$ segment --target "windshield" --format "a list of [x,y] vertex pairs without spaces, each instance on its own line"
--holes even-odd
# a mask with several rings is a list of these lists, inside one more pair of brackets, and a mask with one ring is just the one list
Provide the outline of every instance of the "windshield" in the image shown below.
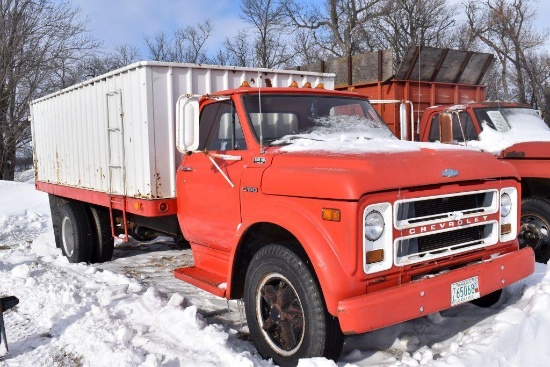
[[540,117],[536,110],[528,108],[498,107],[492,108],[479,108],[475,109],[475,113],[482,126],[482,129],[485,125],[499,132],[507,132],[513,129],[548,130],[548,127]]
[[468,141],[468,145],[497,155],[506,149],[518,143],[535,142],[546,142],[550,141],[550,127],[548,127],[535,110],[529,108],[497,107],[491,108],[478,108],[474,109],[477,118],[483,131],[479,135],[479,141]]
[[309,95],[298,95],[294,94],[284,95],[265,94],[260,96],[256,95],[247,95],[243,97],[250,121],[253,126],[257,139],[262,135],[265,143],[272,145],[286,145],[294,138],[322,140],[334,135],[367,139],[384,138],[396,139],[394,135],[380,118],[372,106],[364,99],[348,97]]

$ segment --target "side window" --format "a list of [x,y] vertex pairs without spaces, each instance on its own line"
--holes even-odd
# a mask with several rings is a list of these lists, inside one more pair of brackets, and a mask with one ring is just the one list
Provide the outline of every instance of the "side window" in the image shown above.
[[[469,114],[465,112],[459,113],[460,118],[460,122],[462,125],[462,129],[459,123],[458,115],[453,113],[453,139],[459,142],[464,142],[464,136],[466,139],[466,141],[474,140],[478,140],[478,135],[474,125]],[[440,138],[439,133],[439,115],[435,115],[432,119],[429,135],[429,141],[432,142],[439,141]]]
[[439,141],[440,138],[439,133],[439,115],[437,114],[433,116],[430,128],[428,140],[431,142]]
[[201,113],[199,131],[200,139],[199,150],[241,150],[246,149],[246,146],[242,130],[237,114],[231,101],[223,101],[210,104],[204,107]]
[[[461,142],[473,140],[478,140],[478,135],[472,122],[470,115],[466,112],[460,112],[459,115],[453,114],[453,134],[454,140]],[[458,118],[460,116],[460,124]]]

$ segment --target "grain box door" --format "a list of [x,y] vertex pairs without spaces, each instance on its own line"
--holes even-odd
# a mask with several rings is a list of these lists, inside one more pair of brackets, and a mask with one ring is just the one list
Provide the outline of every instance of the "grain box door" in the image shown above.
[[119,92],[115,92],[107,94],[107,108],[108,130],[108,138],[109,184],[110,185],[109,189],[110,193],[114,194],[125,195],[125,169],[124,164],[123,133],[123,115],[121,93]]

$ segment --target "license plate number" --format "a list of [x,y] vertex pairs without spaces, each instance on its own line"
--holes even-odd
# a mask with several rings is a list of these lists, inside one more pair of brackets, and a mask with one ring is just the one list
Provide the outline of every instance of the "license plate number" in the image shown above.
[[480,297],[478,281],[478,277],[476,276],[474,277],[457,282],[451,284],[451,306],[453,306],[476,299]]

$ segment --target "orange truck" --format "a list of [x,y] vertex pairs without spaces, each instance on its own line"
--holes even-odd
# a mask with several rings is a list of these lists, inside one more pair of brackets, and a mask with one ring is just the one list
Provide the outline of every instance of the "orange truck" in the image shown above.
[[[518,170],[522,184],[522,197],[521,228],[519,234],[520,247],[529,246],[534,249],[537,262],[546,263],[550,260],[550,129],[537,112],[529,106],[510,102],[485,102],[486,86],[482,84],[494,57],[490,54],[425,47],[410,49],[394,76],[383,81],[355,82],[353,90],[368,97],[391,130],[401,139],[428,142],[442,141],[469,146],[492,154],[501,160],[511,163]],[[348,89],[347,85],[338,89]]]
[[282,366],[296,365],[300,358],[320,356],[338,359],[346,335],[362,333],[433,313],[469,301],[485,307],[498,301],[502,288],[534,272],[534,254],[530,247],[520,249],[517,239],[521,188],[517,171],[511,165],[473,149],[457,146],[400,141],[392,134],[365,97],[353,92],[333,90],[334,74],[149,62],[140,62],[31,102],[36,188],[49,193],[56,243],[71,262],[110,261],[114,237],[161,233],[189,241],[195,265],[174,269],[174,276],[222,298],[243,299],[250,336],[260,355]]

